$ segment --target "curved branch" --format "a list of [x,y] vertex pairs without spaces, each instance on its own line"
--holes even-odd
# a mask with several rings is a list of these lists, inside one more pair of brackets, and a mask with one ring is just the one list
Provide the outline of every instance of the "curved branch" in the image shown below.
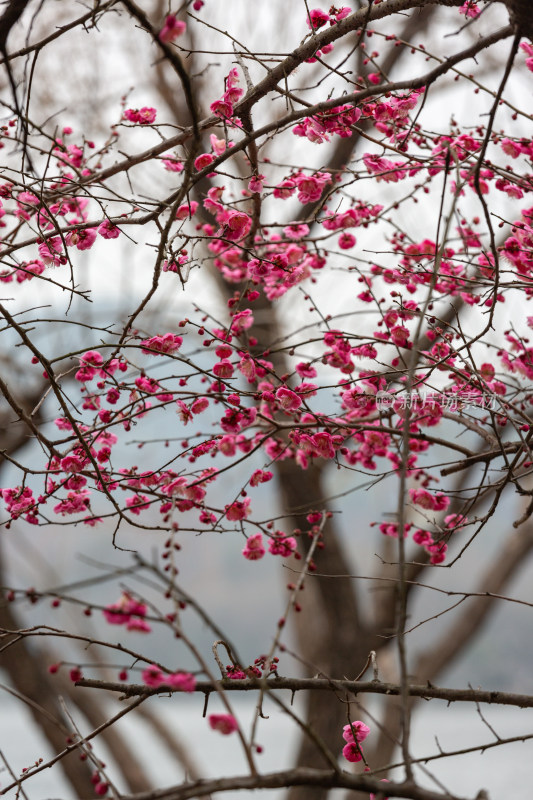
[[[301,768],[282,772],[251,776],[212,779],[188,783],[153,792],[124,796],[121,800],[187,800],[205,792],[214,793],[243,789],[267,789],[302,786],[333,788],[344,788],[381,794],[383,790],[383,785],[380,780],[351,775],[345,772],[324,771],[307,768]],[[462,800],[457,795],[443,794],[424,789],[415,785],[392,783],[387,783],[387,792],[391,797],[406,798],[413,800]]]

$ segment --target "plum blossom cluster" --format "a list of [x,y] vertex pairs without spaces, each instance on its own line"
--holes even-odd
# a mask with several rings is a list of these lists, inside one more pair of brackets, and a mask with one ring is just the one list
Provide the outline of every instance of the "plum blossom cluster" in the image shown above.
[[311,117],[306,117],[292,129],[294,135],[307,138],[311,142],[318,144],[330,141],[331,135],[337,135],[344,138],[351,136],[354,131],[354,127],[362,115],[361,109],[356,106],[346,104],[341,106],[334,107],[326,111],[318,113]]
[[339,9],[332,5],[327,13],[319,9],[311,9],[308,14],[307,19],[307,23],[308,27],[315,31],[321,28],[327,24],[334,25],[351,14],[353,10],[349,7],[345,6]]
[[154,336],[149,339],[141,341],[141,348],[143,353],[150,354],[156,354],[165,355],[177,351],[181,346],[183,342],[183,338],[175,334],[169,332],[163,335]]
[[408,491],[412,502],[417,505],[426,510],[443,511],[450,505],[450,498],[440,491],[433,494],[423,488],[413,488]]
[[[324,259],[314,252],[310,252],[303,240],[309,231],[308,225],[294,226],[287,226],[283,237],[273,232],[263,246],[257,246],[258,256],[247,260],[240,244],[251,231],[252,218],[244,212],[225,207],[222,201],[223,188],[210,189],[204,205],[214,216],[219,225],[218,229],[208,223],[202,226],[204,233],[212,238],[208,245],[209,249],[214,255],[214,265],[230,283],[238,283],[250,278],[257,287],[262,287],[266,296],[272,300],[284,295],[288,290],[311,276],[313,270],[320,269],[325,265]],[[328,177],[320,175],[316,180],[312,178],[311,183],[302,180],[302,192],[318,192],[318,197]],[[307,193],[301,197],[307,203],[312,194]]]
[[24,519],[31,524],[38,524],[37,511],[37,500],[34,498],[32,488],[25,486],[19,486],[15,488],[8,488],[0,490],[6,509],[10,515],[11,519],[15,520],[24,514]]
[[121,596],[117,602],[107,606],[103,611],[103,615],[108,623],[114,625],[123,625],[129,631],[136,631],[144,633],[148,633],[152,630],[145,618],[147,614],[147,608],[146,604],[135,600],[128,592],[123,592]]
[[151,107],[143,107],[139,109],[128,108],[124,112],[124,118],[131,123],[143,125],[153,124],[156,120],[157,112],[155,108]]
[[[327,260],[315,249],[310,249],[306,242],[310,226],[302,223],[287,225],[283,230],[283,237],[278,233],[271,233],[267,238],[264,234],[255,246],[256,257],[249,258],[241,246],[251,231],[252,219],[246,212],[235,209],[225,201],[225,186],[213,186],[208,191],[203,203],[204,208],[218,222],[218,227],[208,223],[201,225],[203,233],[211,239],[208,246],[215,257],[214,264],[227,281],[234,283],[250,280],[271,300],[277,299],[293,287],[312,277],[313,271],[323,269]],[[327,185],[332,181],[331,174],[319,171],[308,175],[300,171],[292,173],[274,187],[273,196],[279,199],[286,199],[294,194],[303,205],[316,202],[321,198]],[[383,206],[358,203],[354,207],[343,212],[328,215],[324,221],[324,227],[331,231],[364,225],[377,217]],[[213,156],[207,152],[196,159],[195,165],[199,170],[212,162]],[[344,233],[339,242],[341,248],[351,248],[355,243],[355,237]],[[192,203],[183,207],[183,218],[195,213],[197,207]],[[253,187],[255,191],[261,189],[257,180]],[[248,292],[250,303],[257,297]]]
[[504,366],[512,373],[522,376],[530,380],[533,376],[533,348],[528,345],[529,340],[520,338],[507,331],[504,335],[509,344],[509,349],[497,351],[500,357]]
[[360,744],[366,739],[370,732],[370,728],[361,721],[357,720],[350,723],[343,728],[343,738],[347,743],[343,748],[343,755],[346,760],[353,763],[360,762],[363,758],[363,752]]
[[239,87],[240,80],[238,70],[234,68],[229,71],[225,81],[225,91],[220,99],[216,100],[210,105],[210,109],[213,114],[227,120],[231,120],[234,112],[234,107],[244,93],[243,89]]
[[[352,103],[334,107],[305,118],[291,129],[294,135],[305,137],[310,141],[317,144],[330,141],[332,135],[346,138],[353,135],[356,124],[361,120],[372,120],[376,128],[391,141],[400,145],[400,149],[406,150],[408,131],[410,124],[409,114],[416,106],[420,96],[424,93],[424,88],[420,88],[403,95],[389,98],[385,101],[373,102],[366,102],[360,105]],[[386,169],[386,165],[391,163],[385,159],[376,165],[372,159],[377,158],[366,153],[363,158],[369,171],[379,174],[380,167],[383,167],[382,172],[387,172],[387,180],[393,180]],[[418,170],[415,166],[408,174],[415,175]],[[397,162],[396,166],[401,167],[403,162]]]
[[[269,538],[268,549],[272,555],[278,555],[284,558],[290,557],[296,551],[297,543],[295,537],[287,535],[281,531],[277,531]],[[253,561],[261,559],[265,555],[266,551],[264,546],[262,533],[256,533],[249,536],[242,553],[245,558]]]
[[[447,543],[451,534],[455,531],[459,530],[468,524],[468,519],[465,515],[454,513],[446,516],[443,521],[443,524],[438,534],[434,534],[427,530],[423,529],[417,529],[413,532],[412,537],[413,541],[418,545],[424,548],[429,557],[430,563],[434,565],[442,563],[445,561],[448,545]],[[397,523],[380,523],[379,530],[385,535],[394,538],[398,538],[399,532],[399,527]],[[413,526],[410,522],[404,525],[404,537],[407,537]]]
[[[527,208],[522,210],[521,215],[521,219],[514,222],[512,229],[512,235],[506,239],[503,248],[503,253],[508,261],[512,264],[519,277],[529,280],[533,279],[533,208]],[[529,297],[533,296],[533,287],[526,286],[524,290]]]
[[377,182],[383,181],[387,183],[395,183],[404,178],[408,175],[410,171],[406,169],[403,161],[395,161],[373,154],[365,153],[363,156],[363,161],[369,173],[375,177]]
[[[65,247],[83,251],[91,249],[99,235],[104,239],[115,239],[120,235],[120,228],[107,218],[93,227],[87,224],[89,200],[85,197],[65,197],[59,202],[48,204],[31,192],[23,191],[15,194],[10,186],[4,193],[4,197],[14,201],[14,205],[7,212],[11,216],[25,222],[35,221],[42,233],[37,242],[38,258],[20,262],[16,267],[0,270],[0,281],[6,283],[14,281],[21,283],[42,275],[48,267],[56,267],[66,264],[68,259]],[[76,145],[70,145],[66,156],[63,148],[57,148],[61,155],[59,163],[62,169],[74,160],[72,148]],[[63,219],[66,225],[66,230],[62,236],[49,232],[57,228],[57,219]],[[84,162],[81,155],[82,151],[78,147],[79,155],[74,165],[81,168]],[[64,178],[65,184],[70,183],[71,175],[65,171]],[[6,210],[0,202],[0,218],[5,215]],[[89,174],[91,170],[81,169],[83,173]]]
[[142,671],[142,679],[144,684],[151,688],[159,688],[162,686],[167,686],[175,690],[191,693],[195,691],[196,685],[196,679],[191,673],[179,671],[172,673],[165,672],[158,666],[153,664]]

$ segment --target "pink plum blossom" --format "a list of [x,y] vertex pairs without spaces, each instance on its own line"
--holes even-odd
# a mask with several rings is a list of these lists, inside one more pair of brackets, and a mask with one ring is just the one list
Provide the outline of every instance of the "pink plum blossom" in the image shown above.
[[428,510],[434,510],[438,511],[445,510],[448,506],[451,500],[440,492],[435,493],[434,495],[422,488],[417,489],[411,488],[409,492],[412,502]]
[[359,744],[355,742],[351,742],[344,746],[342,751],[344,758],[350,762],[354,763],[358,762],[362,760],[362,752],[361,748]]
[[167,156],[162,159],[164,167],[167,171],[176,172],[180,172],[184,169],[182,161],[173,156]]
[[[225,139],[219,139],[215,134],[211,134],[210,137],[211,146],[213,151],[217,156],[222,155],[225,151],[228,145]],[[232,141],[229,146],[233,145]]]
[[217,363],[213,367],[213,372],[218,378],[225,379],[231,378],[234,372],[234,368],[230,361],[226,359],[224,359]]
[[82,228],[77,231],[70,231],[65,236],[65,240],[68,246],[71,247],[76,246],[80,250],[90,250],[96,240],[97,228]]
[[39,254],[45,265],[50,266],[48,265],[56,266],[65,264],[67,260],[64,254],[63,245],[60,237],[56,236],[48,239],[38,245]]
[[230,118],[233,113],[233,105],[229,101],[223,98],[213,102],[210,106],[210,109],[213,114],[222,118]]
[[196,679],[192,674],[184,672],[176,672],[164,676],[164,683],[174,688],[184,692],[190,693],[194,692],[196,685]]
[[269,552],[273,555],[279,555],[286,558],[292,555],[295,552],[297,545],[295,537],[288,537],[278,530],[275,535],[269,540]]
[[178,209],[176,213],[176,219],[181,220],[192,217],[195,213],[198,207],[198,201],[190,201],[192,202],[181,205]]
[[343,737],[348,744],[343,749],[343,755],[349,762],[358,762],[362,760],[362,751],[360,745],[366,738],[371,731],[362,721],[355,721],[350,724],[343,727]]
[[288,179],[283,181],[274,188],[273,194],[275,198],[282,199],[287,199],[293,195],[296,190],[296,183],[293,179]]
[[260,560],[265,554],[265,549],[263,545],[263,538],[261,533],[257,533],[248,537],[246,545],[242,552],[244,557],[249,560]]
[[142,352],[151,355],[165,355],[174,352],[180,348],[183,342],[183,338],[170,332],[165,334],[152,337],[149,339],[141,341]]
[[276,392],[276,398],[279,404],[282,409],[289,412],[297,410],[302,404],[302,400],[296,393],[285,387],[280,387]]
[[196,680],[192,674],[184,672],[166,673],[156,665],[152,664],[142,672],[142,679],[145,685],[155,688],[162,686],[168,686],[189,693],[194,692],[196,685]]
[[522,42],[520,45],[521,49],[530,56],[525,61],[527,68],[531,71],[533,71],[533,44],[530,42]]
[[345,232],[341,234],[338,240],[339,247],[342,249],[350,249],[354,247],[356,243],[356,238],[351,234]]
[[294,179],[298,190],[298,199],[300,203],[305,204],[318,201],[322,194],[325,185],[331,181],[331,177],[329,173],[317,172],[310,176],[301,175]]
[[238,729],[238,724],[236,719],[231,714],[210,714],[208,717],[208,721],[210,728],[224,735],[229,735]]
[[119,600],[115,603],[104,608],[103,613],[106,620],[109,624],[118,625],[125,625],[128,630],[136,630],[142,632],[150,632],[151,628],[144,618],[147,613],[147,608],[145,604],[135,600],[129,593],[124,592]]
[[242,501],[235,501],[226,507],[225,515],[228,520],[235,521],[243,520],[249,516],[251,509],[249,508],[250,504],[250,498],[246,498]]
[[163,678],[164,674],[160,668],[156,665],[151,665],[140,674],[145,685],[155,688],[164,683]]
[[174,14],[170,14],[166,17],[164,25],[158,36],[159,40],[166,43],[173,41],[184,33],[186,29],[186,23],[180,20],[178,20]]
[[213,155],[209,153],[200,154],[195,160],[194,165],[195,169],[199,171],[210,165],[214,159]]
[[97,230],[100,235],[105,239],[113,239],[117,238],[120,234],[120,229],[108,220],[106,219],[98,226]]
[[320,9],[312,9],[309,13],[307,20],[307,25],[314,30],[317,30],[325,25],[329,22],[329,14],[328,14]]
[[124,118],[130,122],[144,125],[145,124],[151,124],[155,122],[157,112],[155,108],[149,107],[143,107],[140,109],[133,109],[129,108],[124,111]]
[[247,235],[251,227],[252,221],[250,217],[246,213],[237,211],[231,211],[228,216],[222,229],[221,233],[223,237],[232,241],[240,241]]
[[253,472],[249,482],[251,486],[255,487],[262,483],[270,481],[273,477],[273,473],[269,471],[265,471],[258,469]]
[[191,412],[194,414],[199,414],[203,412],[209,405],[209,401],[206,397],[202,397],[197,399],[192,403],[191,408]]
[[260,193],[263,191],[263,187],[264,175],[256,175],[250,179],[248,186],[249,191],[253,193]]
[[476,18],[481,12],[475,0],[467,0],[463,4],[459,9],[459,13],[463,14],[468,18]]
[[357,742],[362,742],[366,739],[370,732],[370,728],[362,722],[358,720],[344,726],[342,735],[346,742],[354,742],[354,737]]

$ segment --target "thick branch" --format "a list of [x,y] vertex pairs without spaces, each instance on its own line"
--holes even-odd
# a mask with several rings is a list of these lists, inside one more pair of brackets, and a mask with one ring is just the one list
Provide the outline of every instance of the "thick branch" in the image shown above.
[[[373,694],[396,696],[400,695],[400,685],[378,681],[362,681],[336,680],[324,678],[280,678],[269,678],[266,684],[268,690],[307,691],[348,691],[354,694]],[[425,685],[409,684],[409,692],[410,696],[428,699],[441,699],[449,702],[473,702],[512,706],[522,708],[533,708],[533,695],[474,689],[458,689],[433,686],[429,683]],[[123,697],[146,696],[175,693],[181,690],[163,685],[156,688],[150,688],[144,685],[113,682],[88,679],[77,681],[76,686],[116,692],[120,693]],[[260,690],[262,685],[257,681],[249,679],[237,680],[227,679],[214,683],[210,681],[197,681],[195,691],[208,695],[222,687],[225,691],[244,692]]]
[[[320,786],[328,788],[343,788],[378,793],[382,792],[384,787],[380,780],[351,775],[344,772],[325,771],[301,768],[289,771],[253,776],[247,776],[206,780],[183,784],[154,792],[139,794],[131,796],[123,796],[123,800],[185,800],[196,797],[200,794],[222,792],[241,789],[269,789],[293,786]],[[388,797],[409,798],[413,800],[461,800],[458,796],[449,794],[445,795],[412,785],[393,783],[387,783],[387,793]]]

